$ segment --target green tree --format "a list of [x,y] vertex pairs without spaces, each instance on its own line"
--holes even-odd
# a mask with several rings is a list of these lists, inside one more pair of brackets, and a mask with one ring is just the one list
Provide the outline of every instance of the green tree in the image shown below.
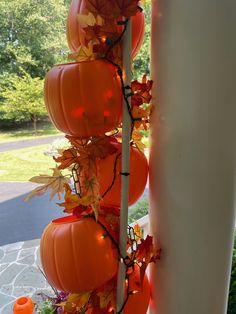
[[145,7],[144,5],[145,21],[145,29],[144,40],[140,50],[137,56],[134,61],[134,69],[133,73],[134,79],[141,78],[143,74],[150,74],[150,45],[151,25],[151,0],[146,0]]
[[7,84],[1,89],[0,95],[4,100],[2,108],[3,113],[3,117],[7,120],[13,120],[17,122],[32,121],[34,128],[34,132],[37,133],[37,121],[41,118],[47,117],[46,109],[43,100],[43,81],[39,78],[32,78],[29,74],[25,73],[24,76],[11,75],[8,79]]
[[47,72],[54,64],[66,61],[68,49],[66,42],[66,21],[69,4],[69,0],[22,0],[12,1],[0,0],[0,106],[0,126],[8,125],[11,122],[22,122],[28,119],[33,120],[36,129],[36,123],[39,117],[45,116],[46,112],[43,107],[42,88],[42,80]]
[[67,54],[66,35],[66,19],[68,11],[68,1],[56,0],[22,0],[12,1],[0,0],[0,75],[13,73],[20,75],[22,69],[33,77],[38,77],[43,78],[45,74],[54,64],[65,60]]

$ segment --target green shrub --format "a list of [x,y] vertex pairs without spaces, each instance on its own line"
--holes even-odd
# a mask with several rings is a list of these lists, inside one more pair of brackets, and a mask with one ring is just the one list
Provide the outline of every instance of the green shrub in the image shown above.
[[145,196],[133,206],[129,208],[129,223],[132,223],[136,221],[144,216],[148,214],[149,202],[147,196]]

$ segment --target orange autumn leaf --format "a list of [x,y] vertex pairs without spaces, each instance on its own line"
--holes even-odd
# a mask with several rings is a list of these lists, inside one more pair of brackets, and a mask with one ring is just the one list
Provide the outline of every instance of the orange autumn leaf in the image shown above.
[[94,158],[87,153],[82,151],[81,151],[77,154],[79,154],[78,158],[79,170],[79,176],[83,179],[84,176],[86,179],[94,175],[96,175],[97,171],[96,161],[95,158]]
[[142,135],[140,132],[140,130],[137,130],[135,129],[132,134],[132,139],[136,147],[141,151],[143,151],[146,147],[144,143],[142,141],[143,136]]
[[60,199],[60,193],[64,193],[64,185],[69,183],[69,178],[64,177],[59,169],[57,167],[53,169],[52,168],[53,172],[52,176],[46,175],[41,175],[32,177],[29,181],[32,182],[42,184],[42,185],[34,189],[24,200],[25,201],[29,201],[32,197],[41,195],[48,191],[49,190],[51,190],[50,197],[50,201],[57,194]]
[[145,130],[149,129],[148,128],[149,120],[151,111],[150,110],[151,107],[150,106],[145,109],[141,107],[135,106],[132,109],[132,115],[134,119],[137,119],[134,123],[135,128],[140,128],[142,125]]
[[74,148],[83,149],[85,148],[88,142],[88,139],[82,139],[77,137],[69,136],[71,135],[66,135],[65,138],[68,139],[72,146],[74,146]]
[[71,148],[66,150],[65,150],[61,156],[57,157],[53,157],[56,162],[60,164],[58,168],[59,169],[64,169],[68,168],[72,165],[78,162],[78,160],[77,151],[75,149]]
[[99,213],[100,205],[100,199],[101,201],[100,192],[100,187],[96,176],[94,174],[92,177],[88,178],[82,183],[83,185],[83,192],[84,197],[88,198],[91,206],[95,214],[96,220],[97,218]]

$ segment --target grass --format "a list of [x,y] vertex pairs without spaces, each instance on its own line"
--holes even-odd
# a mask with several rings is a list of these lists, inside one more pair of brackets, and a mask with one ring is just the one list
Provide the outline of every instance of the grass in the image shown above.
[[32,127],[27,127],[9,130],[0,130],[0,143],[16,141],[26,139],[32,139],[40,137],[44,137],[62,134],[50,123],[40,123],[38,127],[38,133],[36,136],[33,132],[33,131]]
[[55,163],[52,158],[43,154],[43,152],[49,145],[41,145],[43,146],[38,146],[5,152],[0,153],[0,181],[27,181],[33,176],[41,174],[50,174],[49,168],[55,167]]

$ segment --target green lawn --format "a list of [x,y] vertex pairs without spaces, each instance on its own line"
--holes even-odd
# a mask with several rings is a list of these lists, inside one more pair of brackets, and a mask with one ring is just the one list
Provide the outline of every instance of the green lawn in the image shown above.
[[49,146],[47,145],[41,145],[43,146],[38,146],[5,152],[0,153],[0,181],[28,181],[32,176],[42,174],[51,174],[51,171],[48,169],[55,166],[55,162],[53,161],[52,157],[43,155],[43,151]]
[[36,136],[33,132],[33,129],[29,127],[27,128],[20,128],[7,131],[5,130],[0,130],[0,143],[9,142],[26,139],[34,139],[34,138],[50,136],[61,134],[51,123],[43,123],[38,126],[38,133]]

